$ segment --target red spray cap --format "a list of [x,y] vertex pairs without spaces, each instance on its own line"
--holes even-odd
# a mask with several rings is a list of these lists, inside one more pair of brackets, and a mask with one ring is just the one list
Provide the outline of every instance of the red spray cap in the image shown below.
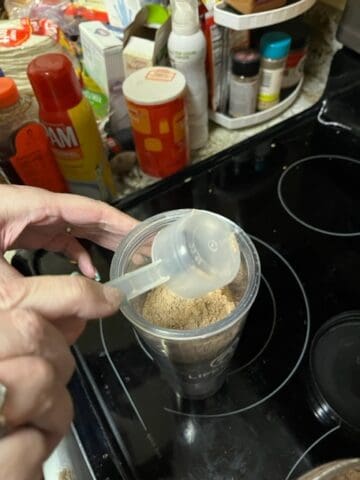
[[20,97],[15,81],[8,77],[0,77],[0,108],[6,108],[11,106],[15,104],[19,99]]
[[40,105],[44,109],[48,111],[62,111],[70,109],[77,105],[82,99],[82,94],[81,85],[77,77],[71,62],[64,54],[51,53],[38,56],[29,63],[27,73],[35,94]]

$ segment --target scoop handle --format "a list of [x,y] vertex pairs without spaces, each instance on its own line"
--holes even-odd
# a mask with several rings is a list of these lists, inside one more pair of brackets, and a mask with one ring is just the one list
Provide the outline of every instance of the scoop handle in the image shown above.
[[119,289],[125,296],[129,300],[142,294],[168,281],[170,277],[163,273],[164,268],[161,260],[154,261],[148,265],[127,273],[122,276],[107,282],[106,285]]

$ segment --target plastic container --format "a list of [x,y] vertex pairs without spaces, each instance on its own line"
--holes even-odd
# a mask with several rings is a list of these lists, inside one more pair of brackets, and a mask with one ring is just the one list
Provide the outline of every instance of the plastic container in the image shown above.
[[125,295],[127,299],[131,299],[156,287],[165,283],[175,294],[184,298],[196,298],[229,284],[236,276],[240,267],[240,252],[234,234],[234,230],[232,226],[221,218],[208,213],[194,210],[187,215],[158,232],[154,238],[151,250],[152,263],[142,268],[137,269],[111,281],[110,285],[119,288]]
[[[145,346],[160,368],[163,375],[175,392],[187,398],[205,398],[215,393],[222,385],[226,377],[226,369],[237,347],[239,337],[246,320],[247,314],[256,297],[260,282],[260,261],[256,250],[252,242],[242,229],[229,220],[215,214],[211,214],[225,222],[234,230],[241,256],[241,267],[238,274],[229,286],[234,298],[238,303],[234,311],[224,319],[206,327],[192,330],[177,330],[158,327],[145,320],[141,313],[146,296],[144,295],[131,301],[124,301],[120,308],[125,317],[131,322]],[[150,250],[155,235],[164,228],[188,214],[192,210],[174,210],[150,218],[135,228],[121,243],[113,258],[110,271],[110,278],[114,279],[139,267],[139,255],[143,256],[145,264],[150,263],[151,258],[145,254]]]
[[360,471],[360,458],[353,458],[349,459],[341,459],[331,462],[322,465],[312,470],[298,478],[298,480],[326,480],[355,479],[359,477]]
[[286,0],[226,0],[226,3],[238,11],[245,14],[260,12],[266,11],[282,7],[286,4]]
[[200,28],[198,10],[198,2],[195,0],[174,0],[172,3],[172,30],[169,36],[168,43],[168,49],[171,66],[182,73],[185,77],[187,86],[187,106],[189,118],[190,146],[191,149],[198,149],[205,145],[208,139],[208,95],[206,71],[205,65],[206,53],[206,42],[204,34]]
[[37,108],[32,97],[26,95],[20,96],[15,82],[10,78],[1,76],[0,81],[0,165],[10,183],[24,184],[42,188],[57,192],[67,192],[68,188],[52,153],[50,144],[43,126],[37,122],[38,118]]
[[259,54],[252,50],[240,50],[233,52],[232,58],[232,73],[230,82],[229,111],[230,116],[235,117],[250,115],[256,111],[259,82],[260,58]]
[[281,88],[282,90],[281,95],[286,96],[294,90],[301,80],[303,76],[305,63],[307,55],[309,36],[309,29],[305,22],[297,20],[293,20],[282,25],[283,30],[291,36],[291,47],[287,59],[283,75]]
[[220,25],[227,28],[235,30],[248,30],[260,28],[281,23],[301,15],[311,8],[315,4],[317,0],[299,0],[289,3],[288,1],[284,6],[273,10],[269,10],[261,12],[240,15],[227,7],[225,2],[216,3],[214,7],[214,17],[216,24]]
[[279,32],[270,32],[263,35],[260,42],[261,64],[260,85],[258,99],[258,110],[265,110],[274,106],[280,101],[280,93],[283,75],[284,70],[291,43],[291,38],[287,33]]
[[62,172],[72,192],[102,200],[110,200],[115,193],[115,186],[100,135],[92,109],[87,99],[83,96],[80,83],[76,75],[70,60],[64,54],[45,54],[37,57],[30,62],[27,73],[40,106],[39,115],[40,120],[45,126],[52,145],[53,151]]
[[179,171],[187,165],[190,160],[187,118],[185,103],[185,88],[186,84],[184,76],[179,72],[173,69],[165,67],[149,67],[134,72],[124,81],[123,90],[126,100],[132,127],[136,150],[141,169],[146,173],[155,177],[165,177]]

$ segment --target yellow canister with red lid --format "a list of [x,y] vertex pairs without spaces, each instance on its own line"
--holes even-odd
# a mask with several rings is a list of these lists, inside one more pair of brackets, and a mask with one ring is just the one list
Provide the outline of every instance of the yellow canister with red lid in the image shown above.
[[151,67],[141,69],[131,74],[125,81],[123,85],[123,92],[126,100],[135,142],[136,150],[141,169],[147,174],[157,177],[165,177],[179,171],[189,163],[190,155],[186,106],[185,101],[186,81],[182,73],[167,67]]

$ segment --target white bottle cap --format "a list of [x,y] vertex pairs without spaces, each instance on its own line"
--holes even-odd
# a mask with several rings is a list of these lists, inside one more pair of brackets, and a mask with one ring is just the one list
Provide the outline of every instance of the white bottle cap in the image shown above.
[[199,24],[199,20],[197,2],[190,0],[176,0],[172,2],[172,30],[175,34],[182,35],[192,35],[198,32],[200,27]]

